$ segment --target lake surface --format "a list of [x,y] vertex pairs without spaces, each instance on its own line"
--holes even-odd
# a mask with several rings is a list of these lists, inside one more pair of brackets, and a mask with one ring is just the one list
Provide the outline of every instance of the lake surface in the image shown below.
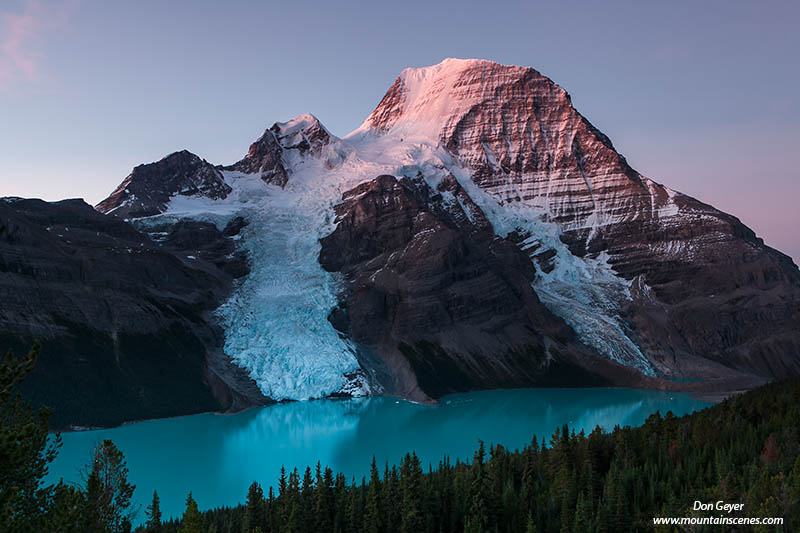
[[187,493],[191,490],[201,509],[244,502],[249,485],[255,480],[265,488],[276,485],[281,466],[302,470],[319,462],[358,480],[367,475],[373,454],[380,465],[398,463],[406,452],[416,451],[426,469],[429,462],[435,466],[444,455],[470,460],[480,440],[514,449],[529,444],[534,435],[548,440],[557,427],[568,424],[571,429],[590,431],[597,425],[609,430],[616,425],[640,426],[651,413],[670,411],[679,416],[711,405],[678,393],[624,389],[520,389],[477,392],[444,397],[439,406],[426,406],[384,397],[285,403],[250,410],[234,415],[205,414],[142,422],[112,429],[63,434],[64,445],[50,469],[49,481],[63,480],[81,484],[81,467],[88,463],[93,446],[103,439],[112,439],[125,455],[130,472],[129,478],[136,486],[135,497],[142,506],[138,520],[144,519],[144,509],[157,488],[164,517],[182,515]]

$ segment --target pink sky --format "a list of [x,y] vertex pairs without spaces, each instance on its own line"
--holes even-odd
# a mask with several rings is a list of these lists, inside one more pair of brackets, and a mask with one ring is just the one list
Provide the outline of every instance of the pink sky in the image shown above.
[[48,33],[56,31],[68,24],[70,12],[76,4],[70,1],[62,2],[55,6],[43,4],[36,0],[24,0],[17,11],[8,11],[0,13],[0,89],[7,89],[16,83],[41,82],[40,65],[43,55],[42,49]]

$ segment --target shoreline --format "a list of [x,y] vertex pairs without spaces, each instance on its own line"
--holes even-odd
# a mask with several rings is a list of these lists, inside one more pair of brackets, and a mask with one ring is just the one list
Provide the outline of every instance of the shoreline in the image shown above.
[[690,384],[677,382],[672,382],[676,387],[656,387],[615,385],[609,386],[577,387],[521,387],[490,389],[478,389],[448,394],[430,402],[420,402],[390,395],[361,396],[357,397],[336,395],[306,400],[285,400],[259,405],[254,404],[236,410],[218,411],[202,411],[194,413],[179,414],[162,417],[129,420],[113,426],[100,426],[94,427],[72,426],[68,428],[49,431],[48,435],[120,429],[124,427],[146,422],[183,418],[201,415],[229,416],[236,415],[258,408],[269,407],[281,404],[301,402],[317,402],[323,400],[344,400],[366,398],[387,398],[419,405],[439,406],[442,398],[456,395],[490,391],[521,390],[529,389],[534,390],[576,390],[599,389],[610,390],[619,389],[638,390],[658,392],[672,392],[684,394],[693,399],[714,405],[720,403],[730,397],[744,393],[759,385],[746,388],[742,387],[734,387],[715,390],[692,390],[696,387],[685,387],[681,385],[697,385],[704,382],[694,382]]

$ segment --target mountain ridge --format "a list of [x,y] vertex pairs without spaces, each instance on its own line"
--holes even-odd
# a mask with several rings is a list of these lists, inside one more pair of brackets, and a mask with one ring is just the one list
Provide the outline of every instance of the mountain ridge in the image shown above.
[[[365,182],[381,172],[411,177],[420,172],[435,186],[451,174],[467,188],[476,185],[467,195],[486,195],[511,213],[490,214],[499,235],[515,234],[520,246],[528,251],[539,275],[532,285],[551,311],[566,320],[586,345],[598,347],[605,357],[636,367],[645,374],[680,377],[682,370],[665,361],[677,356],[642,334],[650,326],[621,316],[626,313],[646,315],[695,297],[711,298],[711,291],[723,292],[751,282],[764,291],[774,281],[797,285],[797,269],[788,257],[770,249],[736,218],[637,173],[614,148],[612,141],[575,109],[567,91],[531,67],[507,66],[493,61],[449,58],[434,66],[404,69],[360,127],[342,138],[328,137],[353,149],[347,157],[376,165],[375,172],[360,179]],[[676,314],[667,319],[672,336],[683,337],[681,358],[689,357],[699,339],[684,339],[691,320]],[[765,270],[757,274],[735,256],[755,254]],[[570,273],[577,266],[592,283],[575,282]],[[707,273],[719,263],[731,263],[726,272]],[[320,179],[335,179],[335,173],[320,172]],[[697,321],[699,311],[681,309]],[[306,115],[293,120],[308,127]],[[649,356],[643,355],[641,345],[648,345]],[[660,304],[651,306],[654,293]]]
[[245,372],[266,399],[312,399],[332,395],[390,394],[427,402],[443,394],[486,387],[606,384],[713,392],[745,389],[786,374],[800,374],[800,272],[790,258],[770,248],[736,218],[635,172],[609,139],[573,107],[569,93],[533,68],[451,58],[431,67],[404,70],[360,127],[339,139],[309,113],[267,128],[238,163],[215,166],[188,152],[176,152],[155,163],[138,166],[96,210],[127,219],[135,229],[157,241],[186,225],[189,237],[171,239],[171,247],[185,257],[200,257],[206,235],[226,234],[227,225],[240,218],[244,225],[228,238],[237,255],[213,253],[216,268],[235,274],[235,280],[208,319],[225,337],[214,349],[224,353],[232,370]]

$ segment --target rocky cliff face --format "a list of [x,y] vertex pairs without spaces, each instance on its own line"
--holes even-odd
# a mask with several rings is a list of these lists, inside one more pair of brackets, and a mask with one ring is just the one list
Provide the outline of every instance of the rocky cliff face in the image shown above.
[[586,232],[613,222],[634,219],[645,211],[649,214],[665,206],[670,198],[661,186],[652,183],[653,195],[643,180],[614,149],[610,141],[574,109],[566,91],[533,69],[501,65],[493,62],[451,59],[432,67],[405,70],[361,128],[385,135],[422,137],[439,143],[470,171],[472,180],[503,204],[517,202],[540,207],[566,230]]
[[[527,256],[511,241],[497,237],[489,221],[452,176],[433,190],[421,176],[411,179],[383,175],[346,192],[336,209],[338,225],[332,234],[322,239],[320,262],[325,269],[343,273],[349,282],[330,318],[334,326],[385,365],[389,379],[383,378],[380,384],[391,393],[422,400],[453,392],[492,387],[516,387],[537,384],[600,384],[606,381],[591,375],[574,362],[588,352],[576,344],[572,330],[540,303],[531,285],[536,271]],[[366,359],[364,366],[375,368],[374,360]]]
[[48,203],[38,200],[0,199],[0,339],[2,346],[18,353],[27,351],[36,340],[42,343],[41,357],[35,373],[25,382],[24,393],[37,404],[57,407],[52,420],[55,427],[113,425],[128,420],[228,409],[261,401],[256,388],[227,363],[221,348],[223,334],[207,315],[229,291],[233,278],[247,273],[241,259],[232,271],[224,258],[235,251],[230,235],[239,233],[235,223],[224,231],[188,223],[170,229],[159,244],[117,217],[104,216],[79,199]]
[[224,168],[228,170],[236,171],[248,174],[258,174],[265,183],[284,187],[288,181],[287,158],[291,156],[286,152],[295,152],[301,156],[308,152],[312,154],[319,154],[321,148],[330,143],[331,135],[323,125],[313,115],[307,114],[297,117],[288,123],[276,123],[251,145],[245,157],[236,163]]

